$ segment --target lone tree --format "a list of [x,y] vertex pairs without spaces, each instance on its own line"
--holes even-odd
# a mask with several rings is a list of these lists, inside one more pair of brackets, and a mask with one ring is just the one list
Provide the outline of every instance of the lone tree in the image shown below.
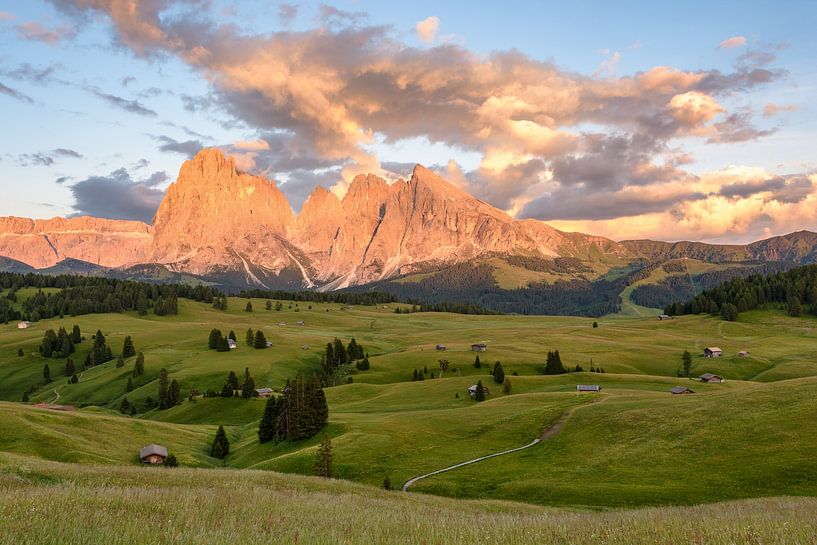
[[126,391],[129,392],[133,391],[134,390],[134,386],[133,381],[131,377],[129,377],[128,380],[126,387]]
[[168,408],[178,405],[182,402],[182,398],[180,386],[177,380],[173,379],[170,384],[167,396],[167,400],[166,403]]
[[158,395],[159,409],[165,409],[169,407],[168,403],[169,383],[168,372],[165,368],[161,368],[159,375]]
[[317,451],[315,460],[314,471],[315,475],[321,477],[330,478],[333,476],[332,469],[332,445],[331,440],[328,436],[324,436],[324,438],[320,444]]
[[478,369],[481,368],[481,362],[479,357],[478,354],[475,358],[474,365],[474,367]]
[[691,373],[692,359],[691,355],[688,351],[684,351],[682,356],[683,374],[685,377],[689,377]]
[[269,300],[267,300],[265,304],[265,308],[268,312],[269,311],[272,309],[272,302]]
[[45,364],[43,370],[43,376],[45,383],[49,383],[53,381],[52,380],[50,374],[50,370],[48,364]]
[[382,486],[384,490],[393,490],[393,488],[392,484],[388,475],[384,478],[383,484]]
[[22,357],[24,356],[24,352],[22,348],[18,348],[18,352],[17,353],[18,357]]
[[126,336],[124,340],[122,354],[122,358],[127,358],[135,356],[136,354],[135,348],[131,336]]
[[252,347],[254,343],[254,332],[252,328],[248,328],[245,339],[248,346]]
[[74,374],[76,370],[75,365],[73,359],[69,357],[66,362],[65,374],[68,378],[69,377]]
[[251,301],[249,300],[248,299],[245,309],[246,312],[252,312],[253,310],[253,306]]
[[477,384],[475,393],[474,398],[477,401],[484,401],[485,399],[485,389],[480,379]]
[[178,467],[179,464],[177,459],[175,455],[170,453],[164,461],[162,465],[166,467]]
[[439,375],[441,379],[443,375],[449,368],[450,364],[448,360],[446,359],[440,359],[438,361],[440,373]]
[[264,333],[258,329],[255,334],[254,343],[253,345],[255,349],[267,349],[267,342]]
[[213,328],[210,333],[208,343],[208,349],[218,349],[219,342],[222,337],[220,330]]
[[494,380],[497,384],[502,384],[505,380],[505,375],[504,370],[500,362],[496,360],[492,373]]
[[213,441],[211,448],[211,456],[220,459],[224,459],[229,454],[230,444],[225,431],[222,425],[220,425]]
[[248,368],[245,368],[245,373],[244,382],[241,389],[242,391],[242,398],[247,399],[252,397],[255,393],[255,384],[254,380],[251,376]]
[[133,377],[137,377],[143,375],[145,371],[144,362],[144,356],[142,352],[139,352],[137,355],[132,375]]

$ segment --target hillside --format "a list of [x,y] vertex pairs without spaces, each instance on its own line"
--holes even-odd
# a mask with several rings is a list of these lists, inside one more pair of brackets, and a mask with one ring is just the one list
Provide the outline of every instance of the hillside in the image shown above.
[[[817,234],[804,231],[745,245],[714,245],[695,242],[615,241],[597,236],[559,231],[538,220],[518,220],[478,199],[419,164],[408,179],[390,182],[371,174],[356,176],[342,199],[324,188],[315,188],[297,215],[273,180],[239,171],[234,160],[216,149],[205,149],[181,166],[178,177],[168,189],[151,224],[84,217],[33,220],[13,217],[0,218],[0,269],[28,272],[33,268],[51,274],[66,273],[91,274],[142,280],[215,283],[227,289],[255,288],[336,290],[351,287],[370,289],[373,285],[430,302],[439,301],[443,291],[449,302],[479,304],[497,310],[522,313],[603,315],[620,311],[619,296],[633,279],[617,271],[632,273],[673,260],[691,259],[710,264],[728,264],[737,271],[745,265],[813,263],[817,257]],[[453,278],[468,282],[458,290],[447,289],[444,281]],[[482,272],[478,278],[468,277],[461,269]],[[674,289],[673,297],[684,297],[683,290]]]
[[[609,318],[597,321],[574,317],[473,316],[439,313],[396,314],[399,304],[344,306],[330,303],[284,302],[279,310],[266,310],[263,299],[251,299],[255,311],[245,312],[246,299],[229,298],[226,312],[188,299],[179,299],[178,315],[96,314],[43,320],[21,331],[13,323],[0,328],[0,400],[0,451],[67,462],[133,465],[138,448],[154,441],[167,445],[184,466],[211,467],[223,464],[209,456],[209,445],[218,425],[226,426],[232,447],[226,466],[309,474],[320,435],[304,441],[259,445],[256,434],[264,400],[198,396],[166,411],[147,407],[146,399],[157,395],[159,369],[166,368],[184,392],[219,390],[229,372],[248,369],[258,385],[279,388],[296,373],[318,370],[322,348],[335,337],[357,340],[369,355],[371,369],[362,372],[347,365],[337,386],[325,388],[331,414],[326,432],[332,439],[337,476],[376,486],[387,476],[397,485],[412,477],[468,459],[526,444],[566,413],[572,414],[558,436],[529,450],[421,481],[416,490],[467,498],[509,499],[542,504],[599,508],[688,504],[763,496],[816,494],[817,469],[810,455],[817,378],[815,317],[790,317],[777,310],[746,312],[734,323],[707,316],[683,316],[673,320]],[[117,368],[115,360],[83,371],[75,385],[61,375],[65,359],[45,358],[36,351],[45,329],[75,326],[88,333],[100,328],[116,354],[128,334],[145,356],[145,374],[134,380],[134,390],[126,391],[134,359]],[[226,353],[207,350],[207,333],[214,327],[238,333],[239,349]],[[678,377],[683,350],[692,352],[692,376],[712,371],[728,379],[725,384],[703,384]],[[583,366],[584,372],[552,376],[541,375],[547,350],[559,349],[566,367]],[[32,384],[31,402],[55,402],[83,407],[79,412],[56,412],[16,403]],[[243,341],[246,329],[263,330],[274,346],[265,350],[250,349]],[[513,391],[507,395],[488,373],[495,361],[501,361]],[[487,401],[476,404],[465,391],[479,379],[492,389]],[[604,390],[599,396],[576,395],[576,384],[600,384]],[[488,344],[481,369],[474,366],[473,342]],[[718,359],[701,358],[702,347],[719,345],[726,354]],[[668,389],[683,383],[697,392],[694,396],[671,396]],[[132,418],[118,412],[124,396],[138,409]],[[81,363],[91,345],[79,343],[73,358]],[[42,384],[43,364],[49,363],[54,383]],[[711,478],[676,478],[679,473],[692,476],[708,468]],[[440,379],[438,359],[449,361],[449,371]],[[425,368],[425,381],[412,381],[412,371]],[[19,290],[19,298],[32,297],[37,292]],[[433,349],[438,342],[448,346],[444,353]],[[588,373],[591,365],[606,372]]]

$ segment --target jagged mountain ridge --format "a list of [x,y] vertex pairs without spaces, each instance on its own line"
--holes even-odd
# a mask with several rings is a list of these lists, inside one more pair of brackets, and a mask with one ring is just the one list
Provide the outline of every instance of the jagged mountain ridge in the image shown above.
[[677,257],[691,257],[711,261],[785,260],[792,261],[816,260],[817,235],[805,231],[744,246],[644,241],[616,242],[606,238],[578,233],[565,233],[537,220],[517,220],[471,195],[418,164],[409,180],[399,180],[391,184],[372,174],[356,176],[342,200],[325,188],[315,188],[297,216],[274,181],[238,171],[233,160],[216,149],[206,149],[182,165],[177,180],[170,186],[151,224],[86,217],[39,220],[9,217],[0,219],[0,255],[38,269],[52,268],[66,259],[86,262],[99,267],[125,269],[141,265],[159,265],[175,273],[186,273],[234,285],[330,289],[366,284],[424,270],[433,270],[490,256],[511,255],[542,259],[569,257],[610,266],[637,259],[653,261]]

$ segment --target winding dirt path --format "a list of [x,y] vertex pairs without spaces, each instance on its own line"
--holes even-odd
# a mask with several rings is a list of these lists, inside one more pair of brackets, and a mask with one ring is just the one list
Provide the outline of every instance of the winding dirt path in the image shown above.
[[562,414],[557,421],[543,430],[539,436],[529,443],[522,446],[483,456],[463,462],[438,470],[413,478],[405,482],[402,487],[402,492],[407,492],[410,486],[423,479],[492,458],[516,452],[530,448],[543,441],[550,440],[558,434],[572,414],[572,409]]

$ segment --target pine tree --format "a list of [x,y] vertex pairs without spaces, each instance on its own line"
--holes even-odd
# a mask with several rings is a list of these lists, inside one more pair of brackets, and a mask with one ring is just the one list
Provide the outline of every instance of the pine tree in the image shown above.
[[126,389],[127,392],[130,392],[134,390],[134,385],[133,381],[131,377],[129,377],[127,382]]
[[211,449],[211,456],[220,459],[224,459],[229,454],[230,444],[223,426],[220,425],[215,436]]
[[682,357],[683,373],[685,377],[689,377],[691,373],[692,359],[691,355],[688,351],[684,351]]
[[230,371],[229,375],[228,373],[227,383],[232,391],[235,392],[240,389],[240,388],[237,376],[234,371]]
[[382,486],[384,490],[393,490],[393,487],[390,480],[389,476],[387,475],[384,479],[383,484]]
[[248,328],[245,339],[246,339],[246,344],[251,347],[254,345],[254,333],[252,329],[253,328]]
[[496,361],[492,373],[494,380],[497,384],[502,384],[505,380],[505,375],[504,370],[500,362]]
[[258,330],[255,335],[254,344],[254,348],[259,349],[267,349],[267,342],[264,334],[262,331]]
[[167,398],[167,408],[175,406],[182,402],[181,390],[178,381],[175,379],[171,381],[168,391]]
[[356,363],[356,367],[357,369],[362,371],[369,370],[370,368],[370,364],[368,358],[364,356],[364,358]]
[[121,400],[120,407],[119,409],[121,413],[126,414],[130,411],[131,406],[126,396]]
[[172,467],[170,468],[178,467],[178,461],[175,455],[171,454],[170,453],[164,461],[162,465],[166,467]]
[[132,375],[133,377],[137,377],[143,375],[145,371],[144,364],[144,356],[142,352],[139,352],[136,358]]
[[247,399],[253,397],[255,393],[255,383],[249,372],[248,368],[245,368],[245,373],[244,382],[242,386],[242,398]]
[[414,369],[412,377],[412,381],[418,381],[419,379],[419,374],[417,369]]
[[68,383],[75,384],[79,382],[79,380],[78,376],[75,372],[71,377]]
[[66,362],[65,375],[69,377],[74,374],[76,370],[75,365],[73,359],[69,357]]
[[265,304],[265,308],[268,312],[269,311],[272,309],[272,302],[269,300],[267,300]]
[[43,370],[43,376],[45,383],[49,383],[52,382],[50,375],[50,370],[48,364],[45,364]]
[[235,342],[237,342],[237,337],[234,331],[232,330],[231,330],[228,335],[228,339],[231,340]]
[[73,344],[80,344],[82,341],[82,337],[80,328],[78,325],[74,325],[72,330],[72,334],[71,336]]
[[252,302],[249,300],[248,299],[245,309],[246,312],[252,312],[253,310]]
[[24,352],[22,348],[18,348],[18,353],[17,351],[18,357],[22,357],[24,356]]
[[478,354],[475,358],[474,365],[474,367],[478,369],[481,368],[481,362],[479,357]]
[[259,425],[258,435],[260,443],[264,443],[278,438],[279,430],[279,422],[281,405],[276,397],[272,396],[267,400],[262,418]]
[[221,332],[215,328],[211,330],[209,337],[208,344],[208,349],[217,349],[220,340],[222,336]]
[[125,363],[124,359],[121,355],[117,357],[117,361],[115,367],[118,368],[124,367]]
[[328,436],[324,436],[324,438],[320,444],[317,451],[315,460],[314,471],[315,475],[322,477],[329,478],[333,477],[332,466],[332,445],[331,440]]
[[124,340],[122,354],[122,358],[128,358],[136,355],[135,348],[131,336],[126,336]]
[[475,393],[474,398],[477,401],[484,401],[485,399],[485,389],[480,379],[477,384]]
[[25,403],[29,402],[30,398],[29,393],[28,391],[25,391],[22,397],[22,402]]
[[159,408],[164,409],[168,408],[168,399],[169,383],[168,372],[165,368],[161,368],[159,375],[158,396]]

